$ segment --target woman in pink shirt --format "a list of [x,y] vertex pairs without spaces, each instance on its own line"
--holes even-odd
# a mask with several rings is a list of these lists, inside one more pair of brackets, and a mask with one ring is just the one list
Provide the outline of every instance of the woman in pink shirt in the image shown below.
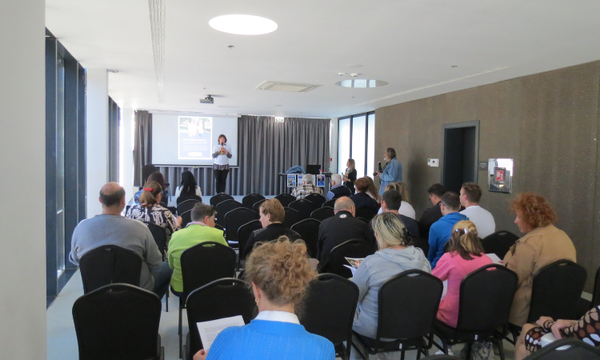
[[443,254],[432,273],[443,281],[448,280],[447,293],[440,303],[437,318],[450,327],[456,327],[458,318],[460,286],[463,278],[470,273],[485,265],[493,263],[491,259],[483,253],[484,249],[478,237],[476,226],[471,221],[463,220],[454,225],[451,238],[449,244],[448,252]]

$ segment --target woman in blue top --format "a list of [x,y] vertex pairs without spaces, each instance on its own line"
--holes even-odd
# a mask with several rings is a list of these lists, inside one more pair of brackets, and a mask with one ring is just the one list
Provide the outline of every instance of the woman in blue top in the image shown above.
[[302,301],[308,284],[316,275],[315,271],[309,264],[305,245],[303,241],[290,242],[287,237],[283,236],[276,241],[257,245],[248,258],[245,269],[245,279],[252,284],[252,288],[259,311],[257,317],[245,326],[227,328],[218,335],[208,352],[201,350],[194,356],[194,360],[238,359],[283,360],[309,359],[314,360],[335,360],[335,352],[333,344],[328,340],[320,336],[308,333],[300,323],[294,312],[295,306]]

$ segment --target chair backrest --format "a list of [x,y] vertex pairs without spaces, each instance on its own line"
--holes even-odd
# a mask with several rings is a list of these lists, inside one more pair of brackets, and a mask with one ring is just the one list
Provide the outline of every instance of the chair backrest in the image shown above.
[[217,213],[215,220],[215,222],[224,227],[225,227],[225,217],[228,212],[234,209],[241,208],[245,207],[240,203],[232,199],[228,199],[221,202],[215,206]]
[[495,264],[488,264],[470,273],[461,281],[460,290],[459,311],[457,329],[468,331],[483,331],[506,326],[508,322],[511,306],[518,284],[518,276],[512,271],[501,265]]
[[221,244],[214,242],[204,242],[183,251],[181,255],[181,265],[183,285],[183,292],[185,297],[194,290],[212,281],[222,278],[234,277],[236,268],[236,255],[235,250]]
[[378,296],[378,325],[376,342],[382,338],[405,339],[422,338],[432,333],[443,289],[443,283],[436,277],[419,269],[412,269],[403,272],[389,279],[381,286]]
[[178,206],[183,203],[190,200],[198,202],[202,202],[202,198],[201,197],[194,194],[195,195],[180,195],[176,200],[177,206]]
[[179,214],[179,217],[180,215],[182,219],[181,228],[185,228],[191,221],[191,210],[189,210]]
[[322,206],[327,200],[323,195],[314,193],[306,196],[304,199],[311,202],[313,206],[313,209],[316,209]]
[[156,244],[157,244],[159,250],[163,256],[163,261],[166,260],[167,240],[166,229],[156,224],[152,223],[145,223],[152,234]]
[[524,360],[600,360],[600,349],[597,348],[582,341],[577,339],[561,339],[551,343],[539,350],[526,357]]
[[260,209],[261,204],[267,200],[265,198],[254,203],[253,207],[252,205],[252,210],[253,210],[257,213],[259,213]]
[[377,211],[370,207],[360,207],[355,209],[355,217],[360,217],[365,219],[369,221],[374,218],[376,214],[377,216]]
[[335,203],[337,199],[332,199],[327,201],[322,204],[322,207],[329,207],[334,208]]
[[245,323],[249,323],[255,315],[256,309],[254,297],[248,283],[239,279],[229,278],[225,278],[213,281],[195,290],[189,294],[186,301],[187,313],[190,335],[189,354],[194,354],[199,350],[203,348],[198,332],[196,322],[208,321],[238,315],[242,315]]
[[300,221],[301,220],[300,213],[296,210],[292,208],[286,207],[285,208],[285,216],[284,221],[281,223],[288,228],[289,228],[294,224]]
[[274,197],[279,200],[284,207],[286,207],[292,202],[296,200],[296,198],[290,194],[286,193],[282,194],[280,194]]
[[304,219],[309,218],[311,213],[314,209],[314,208],[313,204],[309,201],[304,199],[299,199],[294,201],[289,204],[289,207],[294,209],[298,211],[300,215],[300,220]]
[[533,281],[529,315],[528,322],[535,322],[541,316],[548,316],[554,319],[577,319],[577,305],[585,284],[587,273],[584,267],[569,260],[563,259],[552,263],[542,268],[534,277]]
[[114,283],[126,283],[136,286],[140,286],[140,280],[142,263],[142,259],[137,253],[120,247],[115,245],[108,245],[99,247],[88,252],[80,259],[80,268],[84,290],[84,294],[106,285]]
[[319,272],[326,273],[333,273],[341,276],[345,278],[353,277],[351,271],[343,265],[349,265],[345,257],[358,258],[363,258],[374,253],[375,251],[372,244],[370,244],[364,240],[360,239],[351,239],[334,247],[331,252],[326,264],[324,264]]
[[178,203],[177,208],[177,213],[180,217],[184,212],[192,210],[196,203],[201,202],[196,199],[188,199]]
[[495,253],[502,260],[510,248],[519,238],[518,236],[508,231],[504,230],[496,231],[496,232],[485,237],[481,242],[484,248],[485,253]]
[[594,307],[598,306],[600,303],[600,267],[599,267],[596,272],[594,284],[594,287],[592,301],[591,306]]
[[300,321],[307,331],[324,337],[331,341],[334,345],[338,345],[345,341],[350,344],[352,333],[352,326],[355,312],[358,300],[359,291],[357,285],[346,279],[334,274],[320,274],[309,284],[304,302],[302,314]]
[[258,201],[263,200],[266,198],[262,195],[257,193],[252,193],[243,197],[242,202],[242,204],[248,208],[249,209],[253,209],[253,205]]
[[251,209],[241,207],[232,210],[225,214],[225,227],[226,231],[225,236],[227,240],[239,241],[238,236],[238,230],[242,225],[247,223],[253,220],[259,220],[259,215]]
[[306,243],[309,257],[316,257],[317,249],[318,237],[318,233],[319,227],[321,223],[319,220],[309,218],[300,221],[296,224],[292,225],[290,229],[296,231],[300,235],[302,240]]
[[238,236],[239,260],[245,259],[245,247],[249,238],[253,231],[257,230],[262,228],[262,225],[259,220],[253,220],[244,224],[238,228]]
[[211,206],[215,206],[221,202],[225,200],[231,200],[235,199],[231,196],[227,194],[221,193],[223,194],[218,194],[211,197],[209,202]]
[[335,216],[333,207],[323,206],[313,211],[310,215],[310,217],[320,221],[322,221],[327,218]]
[[137,360],[158,359],[159,351],[158,334],[161,311],[161,302],[156,294],[136,286],[118,283],[104,286],[82,296],[75,301],[72,311],[79,349],[79,359],[83,360],[92,359],[132,359]]

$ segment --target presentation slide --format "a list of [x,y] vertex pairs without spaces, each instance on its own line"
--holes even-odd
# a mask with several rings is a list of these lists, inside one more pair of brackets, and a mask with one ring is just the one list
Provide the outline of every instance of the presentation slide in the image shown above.
[[213,146],[218,144],[217,139],[220,134],[224,134],[227,138],[227,144],[231,147],[233,156],[230,160],[230,166],[237,166],[238,162],[237,145],[237,117],[229,117],[211,116],[200,114],[175,114],[153,113],[152,124],[152,164],[167,166],[171,165],[204,166],[212,166],[213,162],[212,154]]

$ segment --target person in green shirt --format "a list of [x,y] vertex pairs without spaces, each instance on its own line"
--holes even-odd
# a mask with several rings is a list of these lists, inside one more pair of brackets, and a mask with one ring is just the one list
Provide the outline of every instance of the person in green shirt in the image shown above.
[[219,243],[228,247],[228,245],[224,238],[222,230],[214,228],[216,211],[213,207],[202,203],[197,203],[191,211],[191,222],[184,228],[174,233],[168,245],[168,263],[173,272],[170,283],[172,292],[177,296],[183,295],[183,284],[180,259],[182,253],[187,249],[203,242],[211,241]]

